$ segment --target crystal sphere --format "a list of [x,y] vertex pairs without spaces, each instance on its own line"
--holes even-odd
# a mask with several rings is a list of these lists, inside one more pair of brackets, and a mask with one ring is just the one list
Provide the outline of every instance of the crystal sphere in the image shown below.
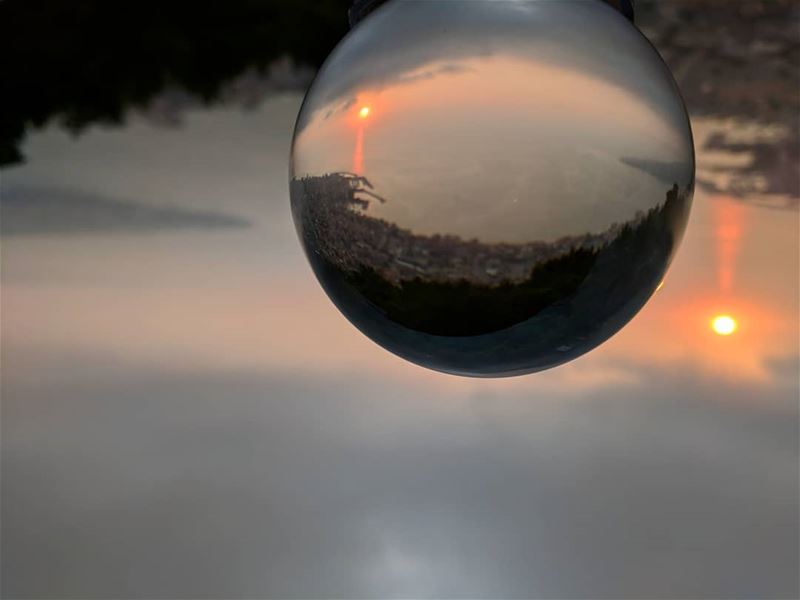
[[471,376],[510,376],[546,369],[578,357],[608,339],[636,314],[661,282],[685,229],[694,185],[694,155],[690,125],[680,94],[667,67],[645,37],[619,13],[601,1],[389,1],[360,22],[332,52],[309,89],[297,120],[291,155],[290,191],[294,223],[311,266],[330,299],[355,326],[381,346],[417,364],[440,371]]

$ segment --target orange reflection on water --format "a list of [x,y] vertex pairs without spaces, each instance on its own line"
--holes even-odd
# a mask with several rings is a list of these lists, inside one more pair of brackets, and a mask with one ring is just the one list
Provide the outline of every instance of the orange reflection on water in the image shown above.
[[358,175],[364,175],[363,156],[364,132],[364,127],[359,127],[357,134],[353,157],[353,162],[352,171]]
[[355,174],[364,176],[364,134],[367,120],[372,113],[371,105],[362,103],[356,113],[356,119],[353,121],[356,128],[356,140],[353,155],[352,170]]
[[742,204],[726,197],[719,197],[714,199],[713,205],[715,226],[714,231],[715,242],[718,265],[718,280],[719,290],[723,293],[729,293],[733,287],[734,277],[734,268],[741,241],[743,226],[743,209]]

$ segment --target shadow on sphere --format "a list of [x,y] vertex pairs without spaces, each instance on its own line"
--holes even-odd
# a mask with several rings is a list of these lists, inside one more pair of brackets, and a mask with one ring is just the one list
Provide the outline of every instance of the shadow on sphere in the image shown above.
[[367,213],[372,202],[385,202],[366,178],[350,173],[332,173],[293,179],[291,185],[292,208],[299,235],[316,276],[339,309],[362,332],[389,351],[427,368],[459,375],[497,377],[529,373],[557,366],[588,352],[613,335],[639,311],[661,281],[685,229],[691,203],[693,180],[682,188],[675,182],[661,203],[623,223],[615,223],[602,232],[562,237],[554,242],[504,243],[489,244],[452,235],[418,235]]

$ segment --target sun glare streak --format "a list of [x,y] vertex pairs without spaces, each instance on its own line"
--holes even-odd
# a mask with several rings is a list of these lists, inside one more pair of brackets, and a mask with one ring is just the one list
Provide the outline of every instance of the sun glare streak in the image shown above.
[[355,174],[359,175],[363,175],[363,155],[364,133],[364,127],[359,127],[357,134],[353,157],[353,165],[352,169]]
[[711,328],[717,335],[724,336],[728,336],[732,334],[736,331],[738,326],[736,320],[732,317],[728,315],[718,315],[711,320]]
[[718,261],[718,283],[720,291],[724,293],[730,292],[733,286],[734,278],[734,270],[742,235],[743,221],[742,206],[732,200],[720,198],[715,202],[714,218],[716,222],[714,234],[716,239],[716,248]]

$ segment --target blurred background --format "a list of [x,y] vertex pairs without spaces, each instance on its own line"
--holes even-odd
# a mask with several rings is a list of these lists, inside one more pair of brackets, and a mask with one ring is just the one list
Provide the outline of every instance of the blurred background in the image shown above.
[[637,24],[674,70],[692,117],[697,155],[697,191],[686,237],[663,286],[631,324],[599,349],[563,367],[524,378],[469,380],[422,370],[376,347],[343,319],[313,278],[295,237],[288,206],[288,153],[295,116],[315,70],[347,29],[347,1],[230,0],[224,3],[7,0],[0,3],[0,217],[2,276],[2,596],[12,598],[489,597],[552,598],[798,598],[798,351],[800,159],[800,4],[793,0],[638,0]]

